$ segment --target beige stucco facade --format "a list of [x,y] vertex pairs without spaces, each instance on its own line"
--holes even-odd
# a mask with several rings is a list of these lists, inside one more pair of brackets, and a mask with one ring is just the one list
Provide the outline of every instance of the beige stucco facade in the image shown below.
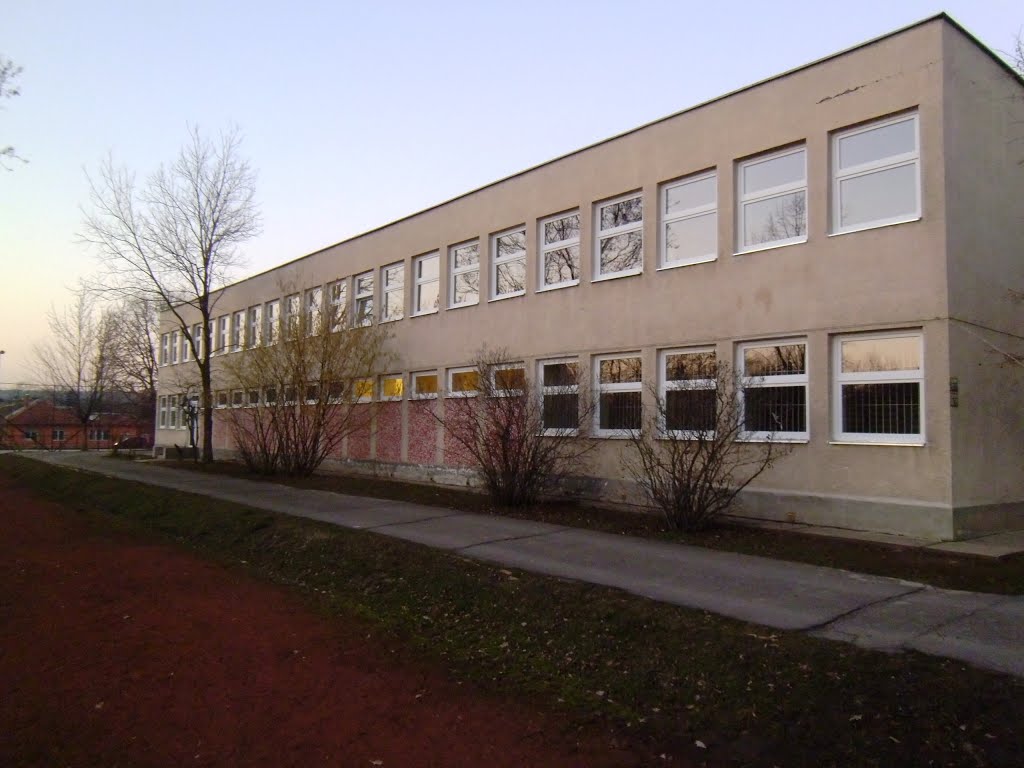
[[[1004,364],[996,350],[1021,351],[1013,332],[1021,307],[1007,291],[1023,287],[1024,85],[951,21],[941,16],[550,162],[228,287],[218,299],[215,315],[227,314],[346,277],[351,305],[353,275],[373,270],[380,307],[382,266],[405,263],[405,318],[390,323],[396,374],[468,365],[480,347],[503,348],[524,361],[532,377],[538,360],[571,356],[587,369],[598,354],[635,353],[642,357],[644,382],[656,381],[658,350],[711,345],[721,360],[735,360],[739,343],[794,338],[806,342],[807,435],[744,496],[744,511],[755,516],[949,539],[989,529],[1024,526],[1024,429],[1019,367]],[[923,343],[922,438],[913,445],[853,444],[835,439],[833,347],[837,333],[919,330]],[[834,235],[832,145],[834,132],[900,114],[917,114],[921,214],[901,223]],[[806,147],[806,240],[738,254],[737,242],[738,162],[798,144]],[[662,188],[667,182],[710,170],[717,172],[717,257],[704,263],[662,268]],[[643,265],[640,274],[595,280],[595,204],[629,193],[643,195]],[[579,285],[541,291],[539,220],[576,209],[580,217]],[[492,235],[525,226],[527,279],[524,295],[493,300],[491,283]],[[480,303],[449,309],[449,247],[473,240],[480,243]],[[619,464],[624,441],[603,438],[592,461],[590,491],[610,501],[639,503]],[[377,470],[422,479],[461,475],[444,471],[443,437],[436,436],[435,462],[410,462],[408,414],[404,401],[400,461],[377,462]],[[436,313],[413,317],[414,257],[439,252],[440,308]],[[192,363],[160,368],[160,395],[173,394],[197,377]],[[158,429],[157,444],[185,443],[180,430]],[[959,404],[951,408],[951,376],[957,380]],[[218,446],[231,449],[214,426]]]

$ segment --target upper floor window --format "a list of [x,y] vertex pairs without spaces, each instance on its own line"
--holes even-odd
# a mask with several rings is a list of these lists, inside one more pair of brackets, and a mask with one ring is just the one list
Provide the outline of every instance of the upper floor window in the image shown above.
[[266,303],[264,309],[264,337],[267,344],[274,344],[278,341],[280,334],[279,300],[273,300]]
[[492,237],[492,269],[491,274],[492,298],[502,298],[523,295],[526,287],[526,228],[518,228]]
[[923,443],[922,395],[923,381],[923,338],[920,332],[887,332],[871,334],[853,334],[835,337],[833,344],[834,394],[833,398],[834,436],[838,441]]
[[525,367],[522,362],[495,365],[490,370],[490,387],[491,393],[497,396],[510,396],[523,394],[527,385]]
[[606,356],[596,358],[595,387],[598,396],[596,434],[600,437],[614,437],[623,436],[633,430],[640,430],[642,423],[642,359],[636,355],[626,356]]
[[717,406],[717,362],[715,349],[665,350],[659,354],[660,366],[659,396],[663,404],[659,411],[664,420],[660,427],[664,431],[680,435],[708,434],[716,430]]
[[173,365],[178,362],[179,346],[179,331],[172,331],[170,334],[169,349],[170,347],[170,361]]
[[344,328],[347,324],[347,294],[348,282],[347,278],[332,282],[329,287],[329,297],[331,318],[330,323],[330,331],[336,332]]
[[261,306],[258,305],[248,308],[248,317],[246,339],[246,343],[247,347],[252,348],[258,346],[261,340]]
[[832,141],[833,186],[832,193],[833,210],[832,231],[838,233],[917,219],[921,216],[918,122],[917,114],[881,121],[835,134]]
[[661,267],[670,267],[711,261],[717,258],[718,234],[717,197],[717,173],[712,171],[666,185],[662,188],[661,197],[662,228],[661,239]]
[[322,287],[314,287],[306,291],[305,296],[305,327],[307,335],[313,335],[320,332],[322,304]]
[[450,306],[454,307],[477,304],[479,300],[480,272],[479,267],[479,245],[476,241],[465,245],[450,247],[449,252],[449,265],[451,280],[449,288],[450,294]]
[[296,293],[285,297],[284,316],[284,327],[287,338],[293,338],[299,333],[301,320],[301,299],[300,294]]
[[541,221],[539,227],[540,251],[540,289],[556,288],[579,284],[580,274],[580,217],[578,211],[568,214],[550,217]]
[[781,341],[749,343],[740,346],[738,364],[741,380],[743,407],[743,424],[745,436],[751,439],[777,439],[804,440],[808,439],[807,392],[808,381],[806,341],[802,340],[779,340]]
[[413,315],[419,315],[437,312],[439,304],[439,256],[437,252],[417,257],[414,262],[415,286],[413,304]]
[[404,286],[405,266],[404,262],[400,262],[382,268],[382,286],[381,321],[392,321],[404,318],[405,300]]
[[230,321],[230,316],[226,315],[217,318],[217,341],[216,348],[217,352],[222,354],[228,352]]
[[630,195],[595,206],[595,226],[597,233],[595,240],[596,258],[595,280],[641,273],[643,266],[643,204],[642,195]]
[[190,361],[190,351],[189,334],[187,328],[180,333],[180,359],[182,363]]
[[366,326],[371,324],[374,316],[374,275],[372,271],[355,276],[355,287],[354,291],[355,301],[355,326]]
[[739,163],[737,177],[738,252],[740,252],[807,241],[807,193],[806,148],[802,146],[756,157]]
[[159,363],[161,365],[168,365],[170,357],[169,348],[169,340],[170,336],[167,332],[161,335],[161,341]]
[[197,359],[202,359],[204,352],[204,345],[205,341],[203,336],[204,332],[203,329],[204,327],[202,323],[192,325],[192,336],[195,346],[195,352]]
[[245,309],[232,314],[231,335],[231,351],[239,351],[243,348],[245,331]]

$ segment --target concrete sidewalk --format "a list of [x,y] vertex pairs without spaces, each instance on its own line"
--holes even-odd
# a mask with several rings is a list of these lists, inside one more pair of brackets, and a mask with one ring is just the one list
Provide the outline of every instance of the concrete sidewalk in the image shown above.
[[278,513],[301,516],[411,541],[493,563],[549,575],[613,587],[656,600],[703,610],[770,627],[804,632],[865,647],[886,650],[913,649],[935,655],[963,660],[981,667],[1024,677],[1024,597],[961,592],[934,588],[917,583],[826,568],[508,518],[463,513],[430,506],[317,491],[167,468],[148,462],[117,461],[101,454],[75,452],[22,454],[51,463],[226,500]]

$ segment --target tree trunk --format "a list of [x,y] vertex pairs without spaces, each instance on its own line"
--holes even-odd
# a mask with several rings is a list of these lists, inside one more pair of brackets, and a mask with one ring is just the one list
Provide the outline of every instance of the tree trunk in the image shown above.
[[[213,463],[213,408],[212,385],[209,358],[207,358],[207,364],[201,368],[202,386],[202,445],[202,463]],[[209,355],[205,349],[204,354]]]

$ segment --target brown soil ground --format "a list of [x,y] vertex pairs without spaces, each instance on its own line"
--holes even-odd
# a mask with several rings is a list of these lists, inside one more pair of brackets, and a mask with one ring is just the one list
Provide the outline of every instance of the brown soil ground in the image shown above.
[[600,731],[577,732],[561,715],[540,713],[518,701],[497,699],[458,682],[370,633],[364,626],[319,615],[292,593],[166,545],[146,542],[90,525],[75,513],[34,497],[0,476],[0,764],[6,766],[320,766],[627,766],[645,764],[650,759],[615,745]]

